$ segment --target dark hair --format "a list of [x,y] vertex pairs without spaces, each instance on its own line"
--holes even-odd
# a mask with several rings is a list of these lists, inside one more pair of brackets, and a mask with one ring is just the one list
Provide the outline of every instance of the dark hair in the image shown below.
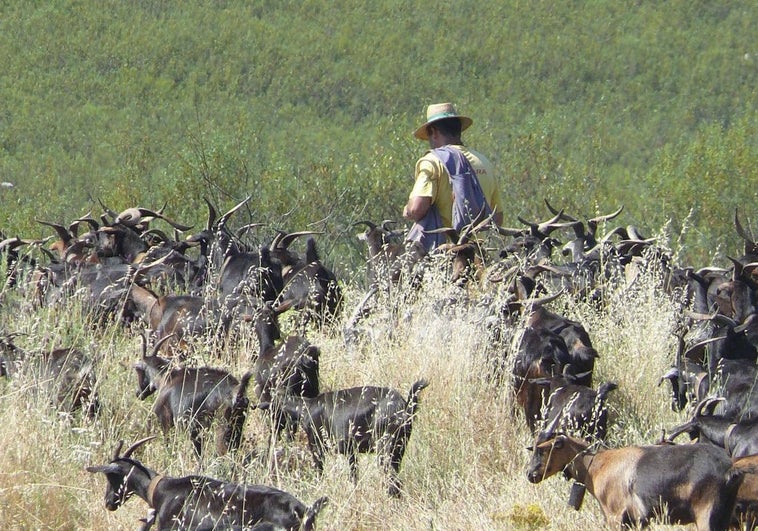
[[441,133],[446,136],[453,137],[460,136],[462,131],[462,124],[460,118],[454,117],[437,120],[427,126],[427,134],[430,134],[432,128],[436,128]]

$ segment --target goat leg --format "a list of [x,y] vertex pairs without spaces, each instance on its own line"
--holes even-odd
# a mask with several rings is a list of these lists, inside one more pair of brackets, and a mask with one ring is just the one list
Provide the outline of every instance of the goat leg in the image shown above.
[[142,525],[139,529],[139,531],[149,531],[154,523],[156,518],[156,510],[151,508],[148,512],[146,517],[140,519]]

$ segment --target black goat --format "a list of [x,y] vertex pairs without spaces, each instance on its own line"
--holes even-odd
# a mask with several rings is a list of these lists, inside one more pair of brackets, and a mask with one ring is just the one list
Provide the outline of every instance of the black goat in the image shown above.
[[575,375],[580,375],[575,383],[591,387],[595,361],[599,356],[593,346],[588,333],[582,324],[550,311],[540,305],[532,310],[527,319],[527,325],[539,330],[547,330],[560,336],[564,341],[568,350],[568,356]]
[[[255,322],[255,330],[259,340],[260,349],[255,364],[255,394],[261,403],[271,403],[275,396],[282,397],[287,396],[313,398],[319,394],[319,364],[320,350],[300,335],[290,335],[285,342],[277,346],[276,342],[282,338],[278,322],[278,315],[289,308],[289,305],[282,305],[275,308],[268,304],[264,304],[251,319]],[[274,425],[272,435],[272,444],[288,423],[275,402],[270,409]],[[292,430],[296,427],[296,423],[291,425]]]
[[698,403],[709,396],[717,396],[725,399],[716,406],[715,412],[736,421],[744,421],[749,419],[758,418],[758,388],[756,384],[758,376],[758,367],[750,361],[738,359],[734,360],[722,359],[717,364],[714,372],[710,374],[706,367],[685,358],[679,363],[680,367],[672,367],[660,380],[668,379],[672,386],[672,409],[681,411],[688,402]]
[[548,378],[561,373],[563,367],[569,363],[568,350],[563,339],[559,335],[546,330],[537,330],[531,327],[526,327],[519,341],[512,370],[513,386],[517,403],[523,410],[527,424],[531,432],[535,431],[538,421],[542,419],[542,407],[545,400],[545,388],[537,382],[542,378]]
[[561,471],[570,478],[584,485],[599,502],[609,526],[647,526],[655,517],[665,517],[672,523],[695,523],[699,531],[726,531],[735,505],[738,490],[746,470],[732,467],[732,461],[723,449],[709,445],[669,445],[633,446],[594,452],[586,441],[557,434],[550,439],[535,446],[526,475],[531,483],[537,483]]
[[150,356],[146,355],[146,341],[143,337],[142,357],[134,366],[138,380],[137,398],[144,399],[156,391],[159,393],[152,408],[165,434],[174,426],[183,425],[188,429],[197,455],[202,456],[202,432],[210,427],[214,418],[220,416],[223,420],[219,423],[216,442],[217,452],[222,455],[239,447],[249,404],[246,392],[254,371],[247,371],[239,381],[227,371],[209,367],[193,368],[183,367],[171,369],[171,361],[156,355],[161,343],[156,344]]
[[735,423],[732,418],[721,415],[707,414],[703,416],[703,411],[720,399],[705,399],[696,408],[692,418],[687,422],[670,430],[668,441],[672,441],[678,436],[684,433],[688,433],[691,439],[697,438],[700,443],[706,442],[724,448],[730,456],[734,459],[750,456],[758,453],[758,418]]
[[[364,386],[324,393],[314,398],[287,399],[282,406],[285,413],[298,420],[307,436],[311,453],[318,471],[322,472],[325,453],[331,446],[336,452],[347,455],[353,480],[357,482],[357,453],[376,452],[389,479],[389,495],[397,497],[401,495],[401,483],[397,477],[412,429],[413,420],[418,404],[418,395],[429,383],[422,379],[413,384],[406,400],[398,391],[385,387]],[[269,405],[261,403],[260,408],[265,409]]]
[[188,476],[176,478],[159,474],[131,457],[134,450],[154,437],[148,437],[133,444],[123,455],[119,455],[123,442],[119,443],[111,461],[106,465],[86,467],[88,472],[106,474],[108,482],[105,495],[106,508],[110,511],[115,511],[130,497],[135,494],[144,500],[152,510],[141,529],[148,530],[155,522],[158,531],[173,530],[200,531],[215,529],[285,529],[289,531],[312,530],[318,513],[327,502],[327,497],[320,498],[309,508],[289,493],[267,486],[229,483],[203,476]]
[[[290,265],[283,269],[283,275],[284,287],[277,300],[282,304],[290,304],[294,308],[302,312],[301,326],[305,327],[309,322],[314,321],[318,327],[333,324],[336,320],[341,310],[342,304],[342,291],[333,272],[327,268],[321,261],[313,238],[308,238],[306,244],[306,252],[304,258],[292,261]],[[287,255],[292,258],[288,250]]]
[[549,386],[550,393],[547,403],[547,412],[545,420],[545,428],[538,433],[537,441],[541,442],[550,438],[555,432],[567,432],[591,441],[604,441],[607,433],[608,421],[608,411],[605,405],[608,394],[619,387],[611,381],[600,385],[597,390],[575,383],[576,377],[569,375],[563,375],[539,380],[533,383]]
[[87,417],[92,417],[99,412],[100,407],[94,361],[78,348],[60,348],[47,351],[28,353],[14,344],[12,334],[0,338],[0,376],[10,377],[19,374],[34,380],[36,389],[50,395],[52,404],[70,413],[81,409]]

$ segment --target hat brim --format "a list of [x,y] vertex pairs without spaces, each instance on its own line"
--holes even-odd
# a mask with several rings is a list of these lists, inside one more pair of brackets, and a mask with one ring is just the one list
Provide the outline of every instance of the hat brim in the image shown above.
[[428,140],[427,127],[431,124],[437,121],[448,118],[459,118],[461,121],[461,131],[466,130],[474,122],[471,118],[464,116],[446,116],[434,119],[428,121],[414,131],[414,137],[420,140]]

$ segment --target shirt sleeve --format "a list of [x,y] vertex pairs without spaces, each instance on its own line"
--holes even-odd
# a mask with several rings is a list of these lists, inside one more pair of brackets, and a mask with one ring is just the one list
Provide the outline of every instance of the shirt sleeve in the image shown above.
[[437,193],[439,178],[439,170],[431,159],[425,156],[417,161],[415,169],[415,183],[409,197],[427,197],[432,198],[433,203]]

